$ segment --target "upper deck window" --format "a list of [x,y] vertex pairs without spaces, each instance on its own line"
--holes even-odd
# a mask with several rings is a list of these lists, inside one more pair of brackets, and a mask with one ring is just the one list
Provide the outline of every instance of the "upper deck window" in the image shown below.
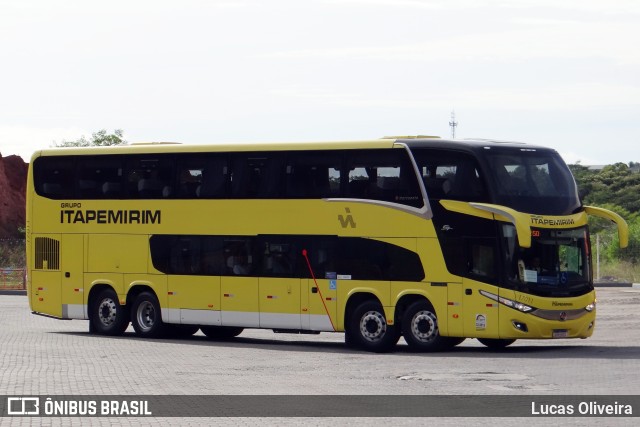
[[574,213],[581,205],[578,197],[576,185],[568,168],[557,153],[549,150],[517,149],[485,150],[495,190],[496,203],[514,208],[519,211],[534,214],[561,215]]
[[446,199],[479,202],[488,202],[489,200],[485,183],[476,161],[468,154],[452,151],[433,149],[414,149],[413,153],[422,176],[429,199],[434,200]]

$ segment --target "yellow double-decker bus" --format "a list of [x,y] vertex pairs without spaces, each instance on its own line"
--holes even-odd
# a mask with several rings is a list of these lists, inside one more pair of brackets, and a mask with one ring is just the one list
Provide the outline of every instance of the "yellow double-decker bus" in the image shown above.
[[232,338],[248,327],[295,333],[344,332],[347,345],[378,352],[391,350],[401,337],[416,351],[442,350],[457,345],[466,338],[476,338],[489,347],[505,347],[517,339],[584,338],[591,336],[595,322],[595,304],[587,214],[605,217],[617,223],[621,245],[626,245],[628,233],[625,221],[613,212],[582,205],[571,173],[556,151],[543,147],[514,143],[400,137],[358,142],[212,145],[148,144],[113,147],[42,150],[33,155],[28,178],[27,221],[28,295],[32,312],[64,319],[87,319],[94,334],[121,335],[131,323],[138,336],[190,335],[200,330],[210,338]]

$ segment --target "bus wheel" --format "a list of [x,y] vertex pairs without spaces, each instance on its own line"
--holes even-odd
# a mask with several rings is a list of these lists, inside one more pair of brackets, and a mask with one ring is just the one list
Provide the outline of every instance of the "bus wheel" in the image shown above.
[[457,338],[441,337],[439,331],[437,317],[433,308],[427,301],[416,301],[409,306],[405,312],[402,319],[402,332],[405,340],[412,350],[417,351],[437,351],[452,347],[460,343]]
[[120,335],[125,331],[129,324],[126,311],[124,306],[120,305],[116,292],[111,289],[103,289],[93,301],[90,311],[91,332],[103,335],[115,336]]
[[131,314],[132,324],[138,336],[142,337],[151,338],[160,337],[165,331],[165,325],[162,320],[160,306],[157,297],[152,292],[141,292],[136,298],[133,304]]
[[516,341],[515,339],[497,339],[481,338],[477,338],[480,343],[491,349],[502,349],[510,345]]
[[215,339],[228,339],[233,338],[239,335],[243,332],[243,328],[239,327],[212,326],[211,326],[201,326],[200,329],[208,338]]
[[349,323],[349,329],[346,336],[348,345],[353,345],[364,350],[380,353],[390,351],[399,339],[399,333],[395,327],[387,324],[383,308],[379,303],[372,301],[366,301],[356,308],[351,316]]

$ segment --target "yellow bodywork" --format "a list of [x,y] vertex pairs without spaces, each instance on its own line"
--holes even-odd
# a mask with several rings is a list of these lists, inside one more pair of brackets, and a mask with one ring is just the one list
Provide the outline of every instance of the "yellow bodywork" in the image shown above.
[[[591,336],[595,312],[565,323],[531,316],[492,301],[479,292],[484,291],[518,301],[524,300],[536,308],[554,310],[552,299],[530,296],[452,275],[447,269],[432,221],[426,216],[380,204],[343,200],[81,200],[52,200],[35,195],[30,169],[27,200],[28,288],[30,307],[35,312],[62,318],[88,319],[88,297],[95,286],[109,286],[116,292],[121,303],[125,304],[132,289],[142,285],[156,294],[162,309],[162,319],[168,323],[321,331],[345,331],[345,309],[351,298],[366,294],[377,299],[384,308],[389,324],[394,324],[397,305],[406,299],[426,298],[438,314],[440,333],[445,336],[503,338],[550,338],[556,329],[569,328],[568,337]],[[158,234],[253,236],[261,234],[349,236],[376,239],[402,247],[419,254],[426,275],[422,282],[360,281],[342,277],[317,279],[210,276],[166,275],[155,269],[150,258],[149,237]],[[607,217],[618,224],[621,246],[627,242],[626,224],[616,215],[604,210],[589,207],[583,212],[565,217],[545,217],[523,214],[502,206],[454,201],[440,201],[450,211],[514,224],[521,247],[531,246],[531,227],[573,228],[587,224],[587,214]],[[53,269],[47,261],[37,269],[36,240],[46,238],[59,242],[60,265]],[[145,223],[130,224],[97,220],[103,211],[161,213]],[[350,143],[353,148],[393,148],[393,141],[379,140]],[[594,302],[593,292],[580,297],[562,299],[576,309]],[[104,148],[110,154],[149,152],[149,146]],[[220,146],[219,150],[248,151],[262,149],[264,144]],[[166,145],[162,152],[198,152],[199,146]],[[83,154],[81,149],[55,149],[34,155]],[[343,143],[299,145],[299,149],[339,148]],[[521,333],[513,327],[513,321],[527,321],[529,333]],[[86,220],[88,212],[94,212],[95,221],[75,221],[78,210]],[[290,149],[291,145],[268,145],[269,149]],[[350,214],[352,222],[343,221]]]

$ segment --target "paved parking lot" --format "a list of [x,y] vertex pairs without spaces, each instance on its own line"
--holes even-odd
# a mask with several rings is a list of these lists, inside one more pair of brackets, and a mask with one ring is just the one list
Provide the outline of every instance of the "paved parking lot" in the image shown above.
[[[114,338],[89,335],[87,321],[63,321],[32,315],[29,310],[26,297],[0,295],[0,355],[2,362],[0,377],[0,395],[191,395],[250,394],[325,395],[346,394],[353,395],[582,395],[587,394],[640,395],[640,288],[604,288],[598,290],[598,309],[596,330],[593,337],[587,340],[519,341],[502,352],[490,351],[474,340],[468,340],[453,350],[445,353],[425,354],[409,353],[402,341],[395,353],[377,355],[346,349],[342,334],[301,335],[275,334],[271,331],[247,330],[234,341],[222,342],[209,341],[200,333],[189,339],[144,340],[136,338],[130,327],[125,336]],[[165,418],[158,421],[170,424],[202,424],[202,419]],[[252,423],[257,419],[239,419],[215,421],[223,424]],[[11,424],[31,424],[29,418],[13,418]],[[120,419],[116,422],[145,423],[147,419]],[[297,424],[296,419],[277,419],[277,424]],[[404,418],[392,422],[410,424],[417,420]],[[323,420],[306,419],[307,423],[324,424]],[[607,425],[630,421],[608,419]],[[482,424],[493,424],[487,418],[475,420]],[[357,420],[346,418],[338,421],[348,424]],[[93,422],[109,424],[106,419],[93,419]],[[81,419],[73,418],[66,421],[80,423]],[[575,419],[577,426],[586,420]]]

